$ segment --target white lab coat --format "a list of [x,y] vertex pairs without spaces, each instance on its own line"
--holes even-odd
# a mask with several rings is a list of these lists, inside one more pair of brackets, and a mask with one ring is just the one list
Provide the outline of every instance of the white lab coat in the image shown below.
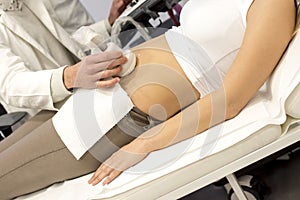
[[[42,109],[56,110],[53,99],[51,95],[51,77],[55,74],[60,74],[60,79],[57,84],[61,91],[63,86],[62,76],[63,66],[60,66],[54,58],[48,52],[56,49],[44,49],[30,33],[30,31],[16,23],[13,18],[9,16],[9,12],[5,12],[1,10],[0,26],[0,102],[5,108],[9,112],[21,110],[29,112],[32,116]],[[78,0],[44,0],[44,4],[42,0],[27,0],[26,4],[32,11],[48,29],[55,38],[63,44],[66,48],[80,59],[86,55],[78,44],[73,40],[69,36],[82,26],[87,26],[103,36],[103,40],[107,39],[109,35],[107,28],[107,21],[95,23]],[[68,94],[68,90],[64,90],[64,95]],[[42,56],[37,56],[37,52]]]

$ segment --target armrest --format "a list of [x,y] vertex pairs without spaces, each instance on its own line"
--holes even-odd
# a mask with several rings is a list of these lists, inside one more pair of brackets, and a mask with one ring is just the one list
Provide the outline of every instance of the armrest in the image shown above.
[[0,141],[6,137],[12,132],[11,127],[15,125],[23,119],[27,114],[26,112],[12,112],[14,113],[5,114],[0,116]]
[[1,116],[0,117],[0,130],[3,130],[16,124],[17,123],[26,116],[27,113],[25,112],[12,112],[14,113],[5,114]]

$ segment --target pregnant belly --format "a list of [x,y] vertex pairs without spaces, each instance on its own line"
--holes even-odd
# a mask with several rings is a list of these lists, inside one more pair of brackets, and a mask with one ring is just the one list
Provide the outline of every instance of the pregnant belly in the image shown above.
[[167,119],[185,107],[199,99],[200,95],[187,78],[170,50],[164,37],[161,36],[136,47],[132,50],[135,54],[137,58],[137,65],[135,69],[132,73],[121,80],[121,84],[130,96],[135,106],[144,112],[158,119],[163,120]]

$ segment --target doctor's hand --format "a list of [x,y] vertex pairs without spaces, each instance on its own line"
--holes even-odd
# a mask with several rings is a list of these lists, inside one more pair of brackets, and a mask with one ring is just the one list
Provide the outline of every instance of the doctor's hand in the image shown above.
[[120,77],[115,77],[120,73],[122,69],[121,65],[127,62],[127,58],[121,54],[123,53],[115,50],[110,52],[105,52],[97,54],[87,56],[80,62],[72,66],[69,66],[64,69],[63,78],[65,86],[68,89],[77,88],[94,89],[96,88],[111,87],[120,81]]
[[110,183],[116,178],[125,170],[133,166],[143,160],[148,154],[149,153],[135,153],[138,152],[143,152],[139,150],[138,150],[136,146],[132,148],[131,148],[130,144],[128,144],[120,149],[120,150],[116,152],[102,164],[101,165],[96,171],[93,175],[88,182],[90,184],[94,186],[101,182],[103,180],[104,180],[102,184],[103,186]]
[[114,25],[113,24],[115,21],[122,13],[125,9],[128,4],[132,2],[132,0],[113,0],[109,16],[108,20],[110,24],[110,25]]

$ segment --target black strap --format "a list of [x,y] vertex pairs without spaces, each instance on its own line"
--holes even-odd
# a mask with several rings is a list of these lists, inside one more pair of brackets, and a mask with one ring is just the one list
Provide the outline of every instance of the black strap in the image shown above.
[[7,127],[5,128],[1,128],[0,131],[0,141],[4,139],[9,136],[12,132],[12,131],[11,127]]
[[0,105],[0,116],[7,113],[3,106],[2,105],[1,103]]

